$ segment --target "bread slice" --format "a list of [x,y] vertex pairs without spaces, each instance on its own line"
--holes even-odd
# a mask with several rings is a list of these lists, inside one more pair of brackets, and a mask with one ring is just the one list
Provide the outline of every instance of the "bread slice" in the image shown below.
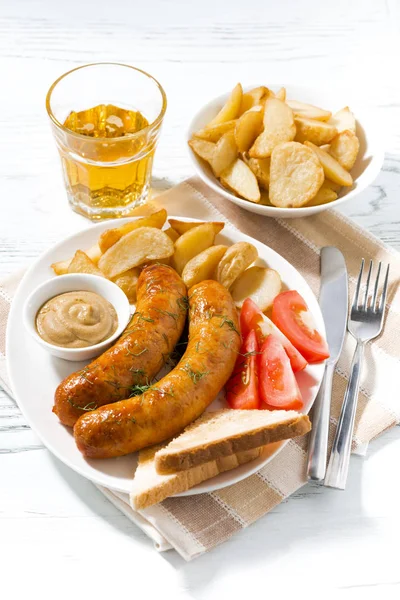
[[308,417],[295,411],[241,410],[223,409],[215,412],[207,412],[185,429],[183,433],[157,452],[155,456],[155,464],[158,473],[163,474],[175,473],[198,466],[213,460],[240,452],[253,449],[271,443],[303,435],[311,429],[311,424]]
[[240,465],[251,461],[259,457],[264,448],[257,448],[217,459],[185,471],[170,475],[161,475],[156,472],[154,459],[155,453],[164,446],[159,445],[140,451],[138,466],[136,470],[130,495],[130,504],[134,510],[140,510],[160,502],[168,497],[187,490],[204,481],[216,476],[221,473],[235,468]]

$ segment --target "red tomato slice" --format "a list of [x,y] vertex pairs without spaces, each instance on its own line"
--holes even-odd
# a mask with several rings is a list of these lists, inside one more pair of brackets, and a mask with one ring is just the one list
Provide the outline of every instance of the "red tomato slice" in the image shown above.
[[242,344],[238,358],[232,375],[226,385],[226,397],[229,404],[233,409],[258,409],[260,404],[258,390],[258,345],[255,332],[251,330]]
[[293,410],[300,410],[303,406],[302,397],[288,357],[279,339],[273,334],[267,337],[262,346],[259,358],[259,393],[261,401],[268,406],[262,408]]
[[297,291],[288,291],[280,294],[276,297],[273,303],[272,320],[309,363],[319,362],[329,357],[329,350],[326,342],[315,328],[311,314],[304,300]]
[[284,348],[290,360],[291,365],[294,372],[301,371],[308,365],[305,359],[289,340],[259,308],[251,298],[247,298],[243,303],[240,315],[240,327],[243,338],[247,336],[250,330],[255,329],[259,346],[261,346],[266,336],[272,333],[278,337]]

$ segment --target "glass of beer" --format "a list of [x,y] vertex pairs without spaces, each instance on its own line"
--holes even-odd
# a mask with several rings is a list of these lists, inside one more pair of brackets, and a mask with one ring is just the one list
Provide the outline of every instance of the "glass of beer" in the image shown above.
[[128,65],[113,63],[98,63],[79,67],[68,72],[55,81],[49,90],[46,99],[46,106],[60,156],[69,203],[75,211],[91,219],[98,219],[128,216],[135,207],[145,202],[149,192],[152,167],[155,150],[167,104],[165,91],[155,78],[143,71]]

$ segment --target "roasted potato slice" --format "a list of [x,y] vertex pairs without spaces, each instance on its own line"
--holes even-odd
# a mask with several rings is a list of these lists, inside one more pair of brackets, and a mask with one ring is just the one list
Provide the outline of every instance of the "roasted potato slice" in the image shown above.
[[281,144],[274,149],[271,158],[269,196],[271,203],[275,206],[289,208],[296,207],[300,207],[306,204],[316,195],[324,180],[324,172],[318,159],[308,147],[296,142],[289,142]]
[[249,151],[250,158],[263,158],[271,156],[274,147],[280,143],[293,140],[296,134],[296,128],[292,110],[283,102],[277,98],[269,97],[266,101],[265,105],[263,122],[264,130],[257,138]]
[[296,117],[306,118],[321,121],[327,121],[331,118],[332,113],[310,104],[299,102],[295,100],[287,100],[286,102],[292,109],[295,116]]
[[[68,273],[68,268],[72,260],[72,258],[66,260],[57,262],[52,264],[51,267],[54,271],[56,275],[62,275]],[[102,254],[98,243],[93,245],[93,246],[83,252],[92,260],[96,266]]]
[[359,140],[354,132],[350,130],[346,130],[339,133],[331,142],[329,152],[339,163],[342,167],[348,171],[352,169],[356,161],[360,146]]
[[250,158],[244,155],[244,160],[250,168],[256,177],[260,187],[265,190],[269,190],[270,172],[270,164],[271,160],[270,157],[262,159]]
[[210,127],[202,129],[194,133],[192,137],[203,139],[214,143],[218,141],[224,133],[234,128],[237,120],[231,120],[226,122],[220,123]]
[[259,105],[263,105],[270,94],[270,90],[264,86],[260,86],[252,89],[247,92],[243,93],[241,105],[239,115],[241,115],[247,111],[255,106]]
[[215,175],[219,177],[224,170],[234,162],[238,154],[238,150],[235,138],[235,134],[234,130],[230,130],[222,136],[215,146],[215,150],[211,162],[211,166]]
[[222,222],[204,222],[194,221],[196,222],[183,221],[176,219],[170,218],[169,222],[171,226],[179,235],[179,236],[196,227],[200,225],[207,224],[212,226],[216,235],[223,229],[225,224]]
[[228,248],[219,263],[217,269],[217,280],[228,289],[231,287],[234,282],[258,257],[258,252],[254,245],[247,242],[237,242]]
[[180,234],[172,227],[172,226],[165,230],[164,231],[172,241],[174,244],[177,239],[178,239]]
[[331,189],[327,187],[321,187],[314,198],[309,202],[308,201],[307,206],[315,206],[329,203],[337,199],[338,196],[336,192]]
[[341,190],[342,186],[342,185],[332,181],[326,178],[322,186],[321,185],[321,189],[324,188],[330,189],[337,193]]
[[286,101],[286,89],[283,87],[282,87],[275,93],[275,97],[280,100],[284,102]]
[[82,273],[93,274],[98,276],[105,277],[104,273],[100,270],[90,258],[82,250],[77,250],[73,258],[68,267],[67,272],[70,273]]
[[258,266],[252,266],[245,270],[235,281],[230,289],[232,297],[237,307],[241,308],[245,299],[249,297],[255,302],[262,311],[265,311],[272,307],[273,300],[281,292],[281,279],[279,273],[275,270]]
[[237,148],[239,152],[247,152],[247,151],[261,132],[263,124],[263,114],[262,107],[256,107],[245,112],[236,122],[235,129],[235,137]]
[[113,278],[127,271],[148,261],[165,259],[173,255],[174,251],[174,244],[165,232],[153,227],[141,227],[128,233],[106,251],[101,258],[98,265],[108,278]]
[[206,128],[209,128],[215,125],[232,120],[237,118],[241,105],[243,93],[242,87],[239,82],[232,91],[230,96],[225,104],[221,109],[217,115],[206,125]]
[[306,118],[295,117],[296,131],[295,141],[303,144],[306,140],[311,142],[318,146],[329,143],[335,136],[337,132],[336,128],[328,123]]
[[182,273],[182,278],[185,284],[188,288],[204,280],[213,279],[216,271],[217,266],[225,253],[227,249],[227,246],[221,245],[216,245],[208,248],[191,259],[185,266]]
[[203,223],[193,228],[181,235],[175,243],[172,265],[179,274],[181,274],[186,264],[198,254],[213,245],[215,239],[216,233],[213,223]]
[[342,186],[350,186],[353,184],[353,180],[351,176],[339,163],[335,158],[310,142],[306,140],[305,145],[314,151],[320,162],[324,171],[326,178]]
[[201,158],[209,163],[211,163],[215,152],[216,144],[212,142],[203,139],[193,138],[188,143],[192,150]]
[[354,115],[351,111],[348,106],[335,113],[329,120],[329,124],[335,127],[338,133],[347,130],[353,131],[353,133],[356,133],[356,121]]
[[140,274],[140,268],[135,267],[119,275],[112,280],[118,285],[126,295],[130,303],[136,303],[136,290],[138,278]]
[[99,245],[102,253],[104,253],[113,245],[120,240],[123,236],[132,231],[141,227],[155,227],[161,230],[166,220],[167,216],[167,212],[164,208],[148,216],[126,223],[119,227],[107,230],[101,234],[99,241]]
[[260,191],[256,177],[250,168],[240,159],[236,159],[236,161],[221,174],[221,183],[236,193],[243,198],[253,202],[259,202],[260,198]]

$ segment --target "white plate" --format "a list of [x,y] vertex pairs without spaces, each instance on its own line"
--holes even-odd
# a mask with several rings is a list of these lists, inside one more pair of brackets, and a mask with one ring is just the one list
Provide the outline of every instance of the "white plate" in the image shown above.
[[[54,276],[49,264],[73,255],[78,248],[87,248],[94,244],[102,231],[130,220],[121,219],[116,222],[110,221],[97,224],[62,241],[46,252],[30,267],[19,286],[12,304],[7,329],[7,362],[12,388],[19,406],[28,422],[49,450],[69,467],[95,483],[128,494],[137,463],[136,454],[114,459],[92,460],[84,458],[77,448],[71,430],[61,424],[52,412],[54,392],[61,380],[72,372],[83,368],[85,363],[71,363],[52,356],[36,344],[24,328],[22,320],[22,310],[25,299],[39,284]],[[256,246],[260,256],[259,263],[268,265],[279,272],[285,285],[298,291],[304,297],[314,316],[318,329],[324,334],[324,324],[317,300],[303,278],[286,260],[269,248],[257,241],[230,228],[226,228],[217,237],[216,244],[230,244],[240,241],[249,241]],[[266,451],[259,459],[203,483],[189,491],[187,495],[212,491],[232,484],[247,477],[258,470],[282,447],[278,444]],[[323,374],[323,364],[309,366],[297,377],[305,403],[305,411],[308,412],[317,393]],[[217,400],[211,408],[217,408],[222,404]]]
[[[348,202],[357,196],[373,182],[381,170],[384,158],[384,151],[381,131],[370,116],[365,114],[350,97],[346,90],[338,92],[334,89],[321,85],[314,88],[294,85],[276,84],[270,84],[271,89],[276,91],[282,87],[286,87],[288,99],[293,99],[318,106],[331,111],[333,113],[348,105],[355,115],[357,123],[357,133],[360,143],[360,151],[351,173],[355,182],[352,187],[342,189],[339,194],[339,198],[331,203],[312,207],[290,208],[282,208],[258,204],[239,198],[222,186],[207,163],[199,158],[188,145],[188,151],[194,167],[197,173],[208,186],[234,203],[247,210],[262,215],[277,218],[298,218],[311,215],[331,208],[335,208]],[[229,96],[229,92],[213,99],[197,112],[188,129],[187,140],[191,139],[193,133],[203,128],[218,112]],[[262,84],[244,86],[244,92]]]

